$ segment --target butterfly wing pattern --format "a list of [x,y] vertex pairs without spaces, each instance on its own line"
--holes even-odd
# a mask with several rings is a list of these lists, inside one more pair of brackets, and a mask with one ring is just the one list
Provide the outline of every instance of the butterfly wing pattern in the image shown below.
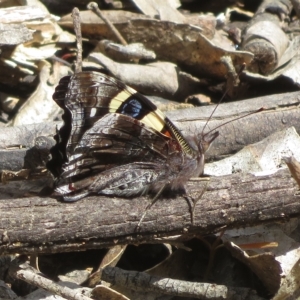
[[[203,170],[205,150],[200,140],[197,149],[193,148],[185,139],[172,122],[148,99],[120,81],[100,72],[78,72],[72,76],[68,76],[61,79],[53,96],[54,101],[64,110],[63,120],[64,124],[56,136],[56,145],[51,149],[52,159],[48,162],[47,166],[55,178],[54,186],[57,193],[62,196],[65,201],[76,201],[90,194],[98,194],[129,197],[144,194],[149,192],[157,193],[165,187],[175,190],[182,189],[187,180],[193,176],[199,176]],[[214,139],[216,134],[209,141]]]

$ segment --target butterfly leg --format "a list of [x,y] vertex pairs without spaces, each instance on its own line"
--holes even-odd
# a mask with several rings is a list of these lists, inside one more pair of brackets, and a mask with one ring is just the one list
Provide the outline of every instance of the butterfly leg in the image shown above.
[[205,192],[206,192],[209,182],[210,178],[208,177],[201,177],[199,178],[192,178],[189,180],[196,181],[205,181],[205,185],[199,196],[195,199],[192,197],[186,194],[184,195],[183,196],[187,202],[189,206],[190,210],[191,224],[194,225],[195,208],[197,203],[202,197]]
[[137,231],[141,230],[140,229],[140,226],[142,222],[145,217],[147,212],[157,201],[159,197],[165,188],[167,186],[165,185],[160,188],[160,189],[156,194],[152,200],[152,202],[148,204],[144,211],[143,215],[141,217],[137,226]]

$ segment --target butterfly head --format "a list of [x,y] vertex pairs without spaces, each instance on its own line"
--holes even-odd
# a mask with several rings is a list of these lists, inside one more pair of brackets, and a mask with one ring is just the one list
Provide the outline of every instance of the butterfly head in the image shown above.
[[197,177],[202,175],[204,170],[204,164],[205,154],[208,150],[213,141],[219,136],[219,132],[217,131],[211,131],[205,134],[202,133],[198,135],[194,135],[194,138],[190,139],[191,145],[190,143],[190,147],[194,149],[193,153],[195,154],[193,156],[195,160],[196,158],[197,163],[190,167],[194,170],[192,174],[193,177]]
[[204,134],[202,133],[198,142],[198,148],[200,153],[204,154],[207,152],[211,145],[214,140],[219,136],[219,132],[217,131],[211,132],[211,131]]

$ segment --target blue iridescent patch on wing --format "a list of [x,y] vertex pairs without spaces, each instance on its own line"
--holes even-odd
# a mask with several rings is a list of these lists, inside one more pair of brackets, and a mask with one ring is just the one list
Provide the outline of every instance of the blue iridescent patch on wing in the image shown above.
[[132,99],[127,102],[125,102],[120,113],[126,115],[130,116],[134,118],[138,118],[138,117],[140,113],[142,108],[142,104],[137,100],[136,99]]
[[134,97],[130,98],[123,102],[116,112],[121,114],[129,116],[136,119],[141,120],[146,115],[149,113],[149,108],[147,109],[143,103],[143,102],[133,96]]

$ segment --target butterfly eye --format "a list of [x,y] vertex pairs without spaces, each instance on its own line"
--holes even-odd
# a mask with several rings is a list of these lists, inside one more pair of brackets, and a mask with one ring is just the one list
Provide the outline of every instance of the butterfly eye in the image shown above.
[[[216,132],[206,134],[204,135],[203,136],[198,147],[200,147],[198,149],[203,151],[203,155],[208,150],[214,140],[219,136],[219,132],[218,131],[214,131]],[[200,148],[201,147],[201,150]]]

